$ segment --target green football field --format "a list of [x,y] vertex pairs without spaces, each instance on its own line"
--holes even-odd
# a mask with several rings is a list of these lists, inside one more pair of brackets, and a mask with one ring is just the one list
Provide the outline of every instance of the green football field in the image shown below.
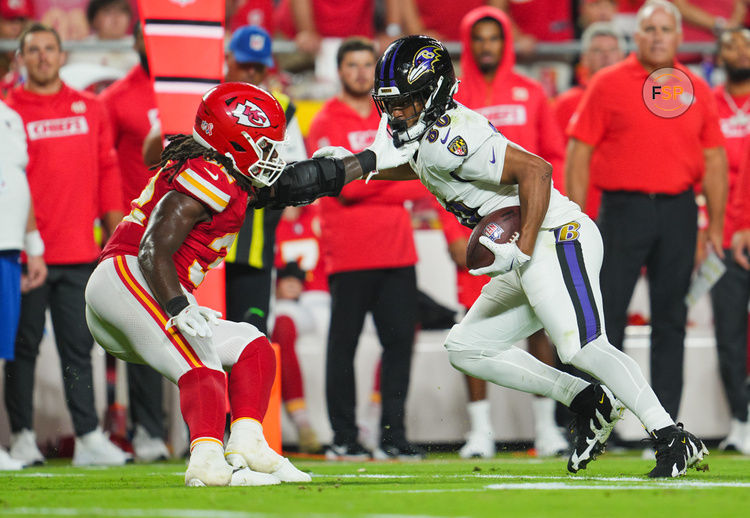
[[433,455],[423,462],[382,462],[348,463],[293,459],[296,465],[312,474],[312,483],[255,488],[186,488],[183,484],[184,461],[110,468],[72,468],[64,459],[45,466],[14,473],[0,473],[0,516],[66,517],[71,516],[210,518],[259,518],[289,516],[321,518],[334,517],[459,517],[463,516],[522,517],[750,517],[750,458],[713,452],[704,462],[702,471],[690,470],[687,476],[674,480],[650,480],[644,476],[654,462],[642,460],[639,454],[606,454],[575,477],[566,474],[564,459],[540,460],[520,454],[502,454],[491,460],[461,460],[454,454]]

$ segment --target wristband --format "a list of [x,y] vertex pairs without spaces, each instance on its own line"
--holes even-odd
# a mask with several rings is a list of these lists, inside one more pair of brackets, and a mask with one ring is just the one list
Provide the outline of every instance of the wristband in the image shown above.
[[183,310],[190,304],[186,296],[184,295],[180,295],[169,300],[164,306],[167,313],[172,317],[177,315]]
[[371,149],[366,149],[361,152],[354,155],[357,159],[363,172],[363,176],[367,176],[370,172],[376,170],[376,155]]
[[44,243],[38,230],[39,229],[35,229],[26,233],[24,239],[24,249],[27,256],[43,256],[45,249]]

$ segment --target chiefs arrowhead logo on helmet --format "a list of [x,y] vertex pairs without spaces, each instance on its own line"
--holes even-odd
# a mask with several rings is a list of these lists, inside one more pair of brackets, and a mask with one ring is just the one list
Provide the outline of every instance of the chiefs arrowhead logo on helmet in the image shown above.
[[239,124],[250,127],[262,128],[270,126],[269,118],[261,108],[249,100],[246,100],[242,103],[237,105],[231,113],[237,118]]

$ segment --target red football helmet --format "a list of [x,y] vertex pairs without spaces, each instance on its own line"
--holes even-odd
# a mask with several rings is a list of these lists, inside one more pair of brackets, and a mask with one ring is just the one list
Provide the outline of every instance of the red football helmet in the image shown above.
[[193,132],[193,138],[202,145],[230,158],[239,172],[248,177],[256,187],[270,186],[277,180],[285,165],[285,161],[279,157],[278,148],[283,144],[286,128],[285,114],[280,104],[271,94],[260,88],[247,83],[237,82],[229,82],[218,85],[207,92],[203,97],[197,112]]

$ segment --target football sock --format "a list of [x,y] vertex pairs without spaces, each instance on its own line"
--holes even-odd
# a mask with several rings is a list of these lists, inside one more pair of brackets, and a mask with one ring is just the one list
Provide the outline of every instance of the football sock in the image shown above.
[[287,401],[284,404],[286,410],[294,424],[298,429],[301,427],[310,426],[309,414],[307,409],[305,400],[301,398]]
[[262,423],[267,409],[271,390],[275,376],[276,363],[275,354],[266,336],[261,336],[246,346],[233,367],[229,379],[229,397],[233,421],[242,418],[250,418]]
[[295,348],[297,336],[296,326],[292,318],[286,315],[282,315],[277,317],[274,324],[274,329],[271,338],[273,342],[278,344],[280,348],[280,352],[281,370],[283,374],[281,381],[282,400],[286,402],[293,400],[302,399],[304,395],[302,376]]
[[[532,402],[532,410],[534,418],[534,424],[535,430],[541,430],[558,426],[557,425],[555,419],[555,401],[549,398],[535,397]],[[539,435],[539,432],[537,431],[535,435]]]
[[513,346],[502,351],[476,350],[450,351],[449,356],[451,363],[460,371],[471,376],[489,381],[498,385],[551,398],[569,406],[574,396],[590,383],[544,364],[522,349]]
[[469,417],[471,430],[472,431],[487,433],[491,433],[493,432],[490,415],[490,402],[486,399],[470,402],[467,405],[467,409]]
[[629,356],[607,342],[606,338],[602,336],[584,346],[579,352],[574,355],[570,363],[577,368],[594,376],[609,388],[616,397],[640,419],[647,431],[657,430],[674,424],[673,420],[662,406],[654,392],[646,380],[638,364]]
[[224,372],[202,367],[189,370],[179,378],[178,382],[180,401],[180,406],[183,417],[189,428],[191,444],[198,439],[211,438],[223,444],[224,431],[226,419],[225,411],[225,393],[226,389]]

